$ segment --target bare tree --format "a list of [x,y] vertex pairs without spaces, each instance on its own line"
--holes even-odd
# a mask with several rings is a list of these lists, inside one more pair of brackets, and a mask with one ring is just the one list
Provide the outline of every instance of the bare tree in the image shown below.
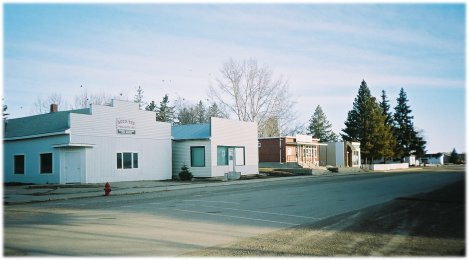
[[32,114],[40,114],[49,113],[50,111],[50,105],[53,104],[57,104],[59,110],[64,110],[68,109],[68,105],[61,95],[57,93],[54,93],[45,98],[41,97],[38,97],[35,102],[32,109]]
[[285,132],[290,122],[296,118],[293,108],[295,103],[290,96],[288,82],[281,77],[274,78],[272,70],[266,66],[259,66],[257,60],[251,58],[240,62],[230,59],[224,63],[221,71],[221,78],[217,78],[217,87],[210,86],[209,95],[229,113],[234,115],[241,121],[258,122],[259,136],[271,135],[273,119],[274,117],[279,129],[278,131]]
[[76,109],[85,108],[89,107],[90,104],[94,104],[101,105],[109,104],[113,98],[117,98],[117,96],[113,96],[109,94],[102,91],[96,94],[88,93],[87,89],[83,89],[81,93],[76,96],[75,97],[75,102],[73,108]]

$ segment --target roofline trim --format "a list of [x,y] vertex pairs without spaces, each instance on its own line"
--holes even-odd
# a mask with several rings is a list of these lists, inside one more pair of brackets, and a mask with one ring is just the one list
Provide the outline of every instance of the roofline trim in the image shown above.
[[69,135],[70,133],[70,129],[65,129],[67,130],[57,132],[41,134],[36,135],[22,136],[16,137],[4,138],[4,141],[11,141],[25,139],[29,139],[45,137],[53,136],[58,135]]

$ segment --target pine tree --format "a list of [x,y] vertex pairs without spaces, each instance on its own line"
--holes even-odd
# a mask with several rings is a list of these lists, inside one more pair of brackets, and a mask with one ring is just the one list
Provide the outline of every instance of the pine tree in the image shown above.
[[455,148],[454,147],[450,155],[449,162],[455,164],[459,163],[459,158],[458,153],[457,153]]
[[392,150],[392,133],[390,127],[385,125],[385,116],[375,97],[372,96],[366,83],[363,79],[359,88],[358,94],[354,101],[352,110],[348,111],[348,116],[345,122],[345,129],[342,129],[343,135],[341,133],[343,140],[360,142],[361,157],[365,159],[365,163],[372,162],[374,159],[385,158],[389,157],[390,150]]
[[318,105],[315,110],[309,121],[309,125],[307,128],[307,134],[311,135],[315,138],[320,139],[320,142],[333,142],[337,141],[338,137],[332,130],[332,124],[329,122],[320,105]]
[[157,106],[156,105],[155,101],[151,101],[151,103],[145,107],[145,110],[148,111],[156,111]]
[[386,93],[383,89],[382,91],[381,100],[379,104],[380,107],[382,111],[382,115],[384,116],[384,136],[382,137],[387,143],[383,146],[384,150],[382,155],[385,163],[387,159],[393,159],[396,143],[396,141],[394,136],[393,125],[393,117],[391,111],[390,113],[390,108],[389,101],[387,97]]
[[207,115],[208,121],[211,117],[226,118],[227,118],[225,114],[221,111],[217,104],[215,102],[210,105],[207,111]]
[[383,90],[382,89],[381,101],[379,104],[382,110],[382,113],[385,117],[385,125],[390,126],[394,125],[393,124],[393,117],[391,112],[390,111],[390,106],[388,98],[387,100],[386,92]]
[[173,123],[174,119],[174,107],[170,106],[169,103],[169,98],[167,94],[164,95],[162,102],[161,100],[160,105],[157,110],[156,117],[156,121],[166,122]]
[[422,137],[415,131],[412,119],[411,113],[412,111],[409,106],[407,96],[403,88],[401,88],[399,95],[397,99],[397,104],[395,108],[394,119],[394,135],[396,139],[396,144],[395,155],[402,159],[407,156],[413,153],[421,154],[425,152],[425,142]]
[[195,106],[194,111],[195,115],[195,119],[196,123],[204,123],[208,122],[207,118],[206,117],[206,110],[204,105],[202,101],[198,101],[200,102]]
[[193,124],[197,123],[196,120],[194,109],[194,107],[190,106],[192,107],[185,107],[180,110],[177,117],[180,125]]
[[142,109],[145,104],[145,102],[143,100],[143,94],[144,92],[140,85],[136,91],[137,91],[136,95],[134,97],[134,102],[138,103],[139,105],[139,109]]

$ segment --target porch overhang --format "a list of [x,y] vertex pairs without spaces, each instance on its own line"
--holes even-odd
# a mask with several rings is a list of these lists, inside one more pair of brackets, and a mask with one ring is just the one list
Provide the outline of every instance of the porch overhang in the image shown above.
[[76,148],[80,147],[87,148],[91,148],[95,146],[95,144],[77,143],[66,143],[64,144],[58,144],[51,146],[54,148]]

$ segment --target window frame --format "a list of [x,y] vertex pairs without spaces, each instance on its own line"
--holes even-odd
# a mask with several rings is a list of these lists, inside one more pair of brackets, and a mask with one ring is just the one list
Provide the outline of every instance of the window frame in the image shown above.
[[[54,162],[53,155],[55,155],[51,152],[44,152],[39,154],[39,174],[42,175],[48,175],[53,174],[54,167],[53,162]],[[50,164],[50,172],[43,172],[43,166],[42,157],[43,155],[47,155],[49,154],[51,155],[50,160],[51,160]]]
[[[190,146],[190,157],[191,167],[204,167],[206,166],[205,159],[205,146]],[[203,149],[203,161],[202,159],[203,165],[194,165],[193,158],[193,149]]]
[[[25,175],[26,169],[26,158],[25,154],[13,154],[13,174],[16,175]],[[16,165],[16,157],[18,156],[22,156],[23,158],[23,170],[24,171],[20,172],[15,171],[17,170]]]
[[[140,164],[138,160],[139,160],[139,152],[116,152],[116,162],[115,166],[117,170],[125,170],[138,169]],[[124,165],[124,154],[130,154],[130,167],[126,167],[126,165]],[[120,161],[119,159],[120,156]],[[134,160],[136,159],[137,161]]]

